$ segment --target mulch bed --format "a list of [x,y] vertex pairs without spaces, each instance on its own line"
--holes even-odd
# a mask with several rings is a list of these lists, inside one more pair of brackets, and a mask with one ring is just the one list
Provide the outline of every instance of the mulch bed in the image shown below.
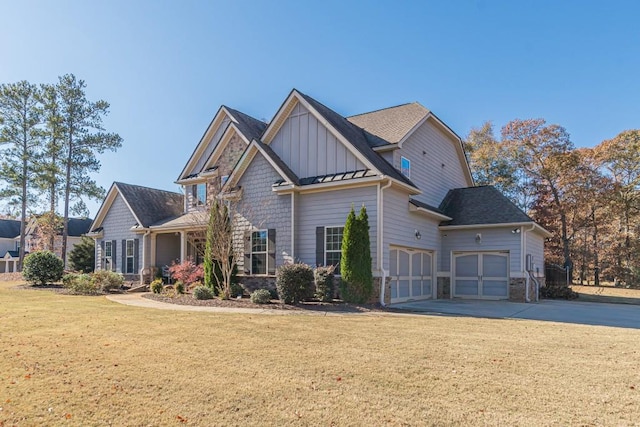
[[198,306],[236,308],[248,308],[299,311],[343,312],[352,313],[379,311],[385,311],[385,309],[376,304],[362,304],[364,305],[342,303],[338,301],[333,303],[326,303],[314,301],[301,303],[294,305],[283,304],[276,300],[272,300],[270,304],[255,304],[251,302],[249,298],[223,300],[218,298],[214,298],[209,300],[196,300],[191,295],[187,294],[175,296],[171,296],[160,294],[144,294],[143,297],[154,300],[172,304]]

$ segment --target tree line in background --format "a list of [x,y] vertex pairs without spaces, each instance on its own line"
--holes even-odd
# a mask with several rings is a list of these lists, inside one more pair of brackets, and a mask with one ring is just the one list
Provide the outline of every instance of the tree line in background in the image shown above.
[[592,148],[575,148],[568,133],[562,126],[547,123],[542,119],[516,120],[508,123],[501,128],[500,138],[496,138],[492,124],[486,121],[481,128],[472,129],[465,141],[465,149],[476,185],[494,185],[553,235],[545,244],[545,262],[567,267],[574,282],[600,284],[601,279],[629,286],[640,286],[640,130],[628,130]]
[[[106,132],[103,126],[103,119],[108,113],[109,104],[105,100],[89,101],[85,92],[86,84],[70,73],[59,77],[57,83],[39,85],[24,81],[0,85],[0,201],[8,211],[8,215],[21,218],[19,263],[21,267],[24,257],[26,222],[29,215],[44,212],[40,217],[39,226],[48,231],[50,250],[53,250],[54,238],[62,227],[62,258],[67,253],[68,221],[70,213],[78,215],[88,215],[83,198],[103,199],[105,191],[88,174],[99,171],[101,165],[96,156],[108,150],[114,151],[121,147],[122,138],[118,134]],[[62,216],[57,214],[61,204]]]

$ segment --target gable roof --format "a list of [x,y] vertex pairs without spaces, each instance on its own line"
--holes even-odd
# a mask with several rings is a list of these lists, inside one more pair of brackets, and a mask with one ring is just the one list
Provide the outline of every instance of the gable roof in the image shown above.
[[429,110],[417,102],[413,102],[357,115],[346,118],[348,121],[372,134],[377,136],[393,144],[397,144],[423,119],[429,114]]
[[[188,160],[180,174],[177,180],[192,178],[194,174],[187,175],[188,171],[194,166],[212,141],[208,140],[214,136],[216,131],[223,124],[225,116],[229,118],[230,122],[221,134],[222,136],[230,124],[235,124],[238,131],[244,135],[248,142],[255,138],[259,138],[267,126],[267,124],[237,110],[222,105],[217,111]],[[201,172],[199,170],[194,176]],[[217,145],[219,141],[214,142]]]
[[383,158],[372,149],[369,141],[373,138],[368,138],[366,132],[361,128],[353,124],[345,118],[316,100],[298,91],[299,95],[306,101],[334,128],[364,157],[381,173],[410,186],[417,189],[416,185],[408,178],[403,175]]
[[453,226],[476,225],[535,222],[511,201],[493,186],[479,186],[473,187],[453,189],[449,191],[439,206],[439,210],[453,219],[442,223],[440,225]]
[[4,219],[0,219],[0,238],[8,238],[12,239],[20,235],[21,221],[16,220]]
[[92,232],[97,232],[101,230],[103,221],[116,198],[119,193],[125,202],[140,227],[147,227],[159,221],[169,217],[182,215],[184,207],[184,198],[182,194],[169,191],[118,182],[114,182],[109,190],[103,203],[99,209],[95,219],[90,228]]
[[138,220],[140,226],[145,227],[171,216],[181,215],[184,208],[184,200],[183,195],[178,193],[146,187],[116,182],[114,184],[131,209],[133,214]]
[[240,132],[242,132],[249,142],[254,139],[259,139],[266,128],[267,124],[246,114],[239,111],[226,106],[224,106],[237,122],[236,124]]

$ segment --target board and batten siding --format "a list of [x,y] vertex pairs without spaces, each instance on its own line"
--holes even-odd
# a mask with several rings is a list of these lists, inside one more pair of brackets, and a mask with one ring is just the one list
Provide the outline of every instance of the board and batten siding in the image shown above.
[[[451,257],[451,253],[457,251],[473,252],[494,251],[509,251],[509,256],[510,264],[509,268],[511,273],[521,272],[521,234],[515,234],[511,232],[513,228],[501,228],[486,228],[467,230],[442,230],[442,244],[441,271],[450,271]],[[476,235],[481,233],[481,239],[480,243],[476,243]]]
[[[276,229],[276,266],[283,265],[285,257],[290,256],[291,250],[291,195],[278,195],[272,191],[272,185],[281,177],[264,157],[258,152],[237,184],[242,187],[242,199],[238,204],[235,216],[235,226],[234,245],[237,251],[241,253],[244,251],[243,240],[243,231],[248,230]],[[242,273],[244,266],[244,257],[240,256],[238,260],[238,268]]]
[[[439,221],[425,216],[424,214],[409,211],[409,195],[399,190],[393,188],[383,189],[383,202],[384,206],[383,227],[383,265],[385,270],[389,271],[389,256],[390,246],[399,246],[417,249],[436,251],[439,258],[440,253],[440,235],[438,229]],[[420,232],[421,238],[416,238],[416,230]]]
[[409,159],[411,164],[410,178],[423,193],[414,197],[418,200],[437,207],[450,189],[467,187],[473,185],[465,179],[465,173],[466,165],[462,163],[458,156],[456,145],[460,143],[453,140],[436,127],[437,126],[428,119],[404,142],[401,149],[394,151],[393,165],[401,171],[401,156]]
[[296,235],[295,247],[295,259],[315,267],[316,263],[316,227],[344,226],[351,207],[353,206],[357,216],[362,205],[366,207],[369,223],[370,239],[372,262],[372,269],[376,269],[377,249],[376,245],[377,239],[377,185],[372,186],[305,194],[301,194],[296,197],[295,208],[296,216],[295,221]]
[[544,237],[537,233],[533,232],[527,232],[526,237],[526,254],[530,254],[533,256],[534,268],[534,272],[541,276],[544,275]]
[[227,128],[230,122],[230,118],[225,116],[220,125],[214,134],[208,142],[201,156],[197,160],[192,168],[187,171],[185,175],[187,175],[201,172],[206,162],[219,142],[223,134]]
[[101,250],[102,246],[102,242],[107,240],[116,241],[115,252],[116,250],[115,263],[117,272],[122,272],[122,240],[133,239],[138,239],[139,268],[146,267],[142,265],[142,236],[133,232],[130,230],[137,222],[131,211],[120,194],[118,194],[115,199],[105,217],[102,223],[103,231],[103,238],[97,239],[96,244],[97,248],[96,265],[96,270],[101,268],[102,255]]
[[270,144],[275,153],[285,162],[298,177],[303,178],[366,169],[365,165],[353,154],[321,123],[303,106],[298,103],[287,118]]

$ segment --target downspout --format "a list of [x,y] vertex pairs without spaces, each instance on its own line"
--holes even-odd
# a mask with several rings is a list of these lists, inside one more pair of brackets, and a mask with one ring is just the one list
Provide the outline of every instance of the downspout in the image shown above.
[[531,231],[535,230],[535,224],[532,224],[530,230],[524,230],[524,227],[522,227],[523,232],[522,241],[523,241],[522,246],[524,265],[523,263],[524,269],[526,273],[525,292],[525,300],[527,303],[531,302],[529,295],[529,289],[530,279],[532,279],[536,285],[536,302],[538,299],[537,295],[538,293],[539,282],[533,277],[532,272],[527,269],[526,264],[526,234]]
[[386,307],[385,300],[385,296],[386,280],[388,273],[384,268],[383,250],[384,244],[383,245],[384,237],[384,214],[383,193],[384,189],[388,188],[392,185],[392,181],[390,179],[388,183],[381,187],[378,183],[378,231],[378,268],[382,273],[380,289],[380,303],[382,307]]
[[145,268],[146,252],[146,246],[147,236],[149,236],[151,231],[148,228],[147,230],[143,236],[142,242],[143,246],[142,247],[142,266],[139,272],[140,278],[140,284],[143,285],[144,281],[143,272]]
[[296,236],[295,229],[295,192],[292,192],[291,195],[291,251],[291,256],[292,262],[296,263],[295,262],[295,240]]

